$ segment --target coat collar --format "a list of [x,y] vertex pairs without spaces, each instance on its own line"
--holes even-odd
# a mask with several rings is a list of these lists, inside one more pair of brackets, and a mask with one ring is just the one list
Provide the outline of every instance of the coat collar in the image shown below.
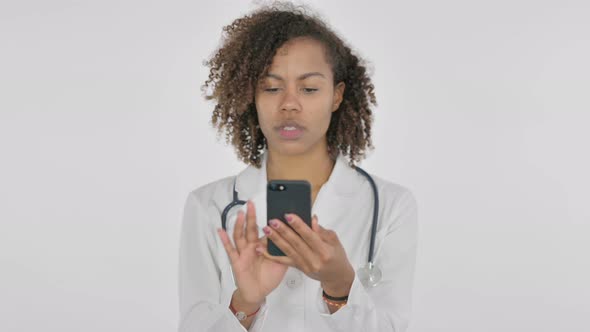
[[[356,192],[356,189],[362,184],[363,176],[357,172],[354,168],[350,167],[345,157],[341,153],[337,157],[336,162],[327,182],[323,185],[324,191],[329,191],[338,195],[350,195]],[[267,149],[261,156],[261,168],[250,165],[237,175],[236,182],[236,190],[241,200],[246,200],[265,192],[267,183],[267,173],[266,169],[268,154]]]

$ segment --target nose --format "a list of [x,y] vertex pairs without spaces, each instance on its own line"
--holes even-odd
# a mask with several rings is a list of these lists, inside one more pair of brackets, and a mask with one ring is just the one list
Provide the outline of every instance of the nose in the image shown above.
[[285,93],[283,99],[281,103],[281,111],[297,111],[301,110],[301,105],[300,105],[296,91],[295,92],[293,88],[287,88],[286,90],[285,88]]

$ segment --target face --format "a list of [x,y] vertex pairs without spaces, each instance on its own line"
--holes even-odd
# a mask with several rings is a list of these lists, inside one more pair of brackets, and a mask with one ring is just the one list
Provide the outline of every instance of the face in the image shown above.
[[286,43],[278,49],[266,77],[261,78],[256,89],[255,101],[260,127],[267,141],[269,152],[287,155],[300,155],[310,153],[327,153],[327,145],[326,134],[329,126],[332,113],[337,110],[341,102],[345,84],[341,82],[334,87],[332,70],[324,55],[324,48],[320,42],[307,38],[296,38]]

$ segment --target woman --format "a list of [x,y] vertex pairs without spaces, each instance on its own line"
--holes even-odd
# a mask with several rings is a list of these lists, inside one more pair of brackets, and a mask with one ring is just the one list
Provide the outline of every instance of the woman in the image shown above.
[[[361,283],[356,269],[367,262],[374,196],[368,179],[352,168],[371,147],[371,104],[376,105],[372,84],[359,58],[317,17],[289,5],[276,5],[259,9],[223,28],[226,33],[223,45],[207,64],[212,68],[203,89],[214,87],[208,98],[217,100],[211,121],[233,145],[240,159],[250,165],[240,174],[210,183],[191,192],[185,204],[180,251],[180,331],[405,331],[409,320],[417,237],[416,203],[409,189],[373,176],[379,197],[378,224],[375,239],[375,263],[382,271],[382,280],[374,287]],[[266,220],[266,183],[273,179],[310,181],[312,191],[312,224],[310,229],[297,215],[286,215],[290,227],[278,220]],[[220,228],[221,212],[233,199],[234,187],[240,200],[247,200],[247,204],[231,209],[227,216],[227,231]],[[270,238],[287,256],[270,256],[265,247]]]

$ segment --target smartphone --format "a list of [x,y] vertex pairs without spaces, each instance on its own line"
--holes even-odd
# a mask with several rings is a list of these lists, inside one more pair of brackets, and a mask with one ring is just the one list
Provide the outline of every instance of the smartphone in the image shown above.
[[[305,180],[270,180],[267,185],[267,224],[272,219],[277,219],[284,223],[284,225],[291,227],[285,220],[285,213],[297,214],[311,229],[311,186],[309,182]],[[275,256],[286,256],[284,252],[269,239],[267,247],[269,254]]]

